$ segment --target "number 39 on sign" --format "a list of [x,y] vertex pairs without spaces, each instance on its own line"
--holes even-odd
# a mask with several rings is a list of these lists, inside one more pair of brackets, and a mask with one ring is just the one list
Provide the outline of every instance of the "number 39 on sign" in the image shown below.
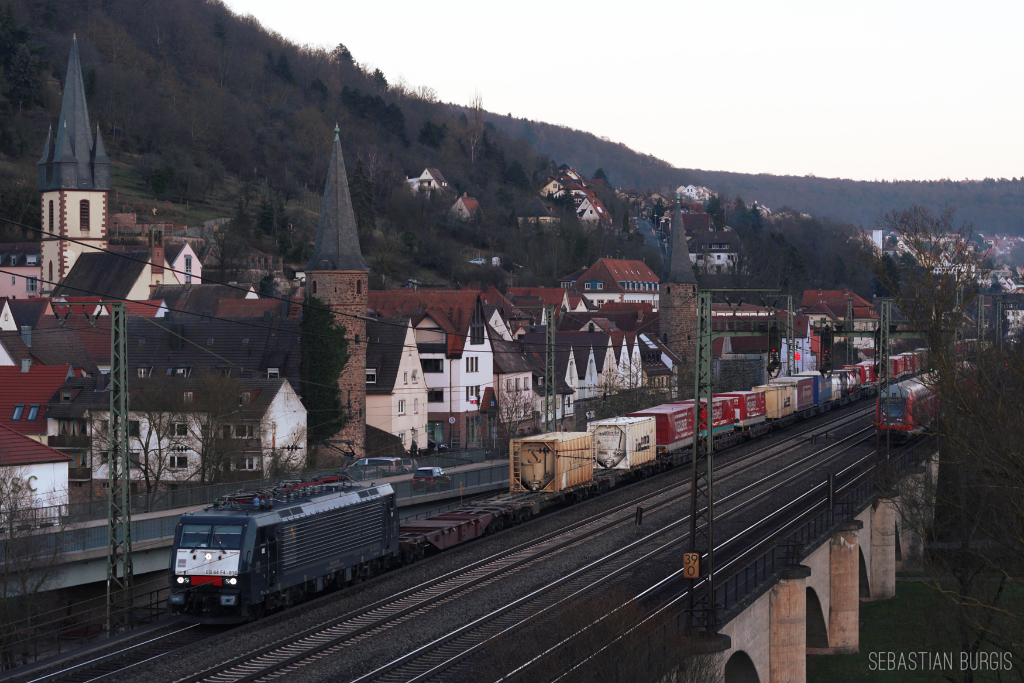
[[700,574],[700,553],[684,553],[683,560],[683,568],[684,578],[691,579],[699,578]]

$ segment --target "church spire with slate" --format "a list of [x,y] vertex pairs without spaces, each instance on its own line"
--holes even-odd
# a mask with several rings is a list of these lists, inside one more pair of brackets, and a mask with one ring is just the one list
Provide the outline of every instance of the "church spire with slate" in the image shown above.
[[312,257],[307,266],[307,271],[370,271],[360,251],[357,228],[340,141],[340,130],[336,125],[332,155],[329,166]]
[[665,256],[663,273],[659,286],[659,333],[662,340],[681,359],[683,368],[684,389],[686,385],[685,378],[692,377],[696,341],[697,283],[693,270],[681,214],[681,197],[677,195],[672,227]]
[[73,38],[64,88],[63,100],[56,132],[49,134],[39,164],[39,183],[41,192],[53,190],[110,190],[109,160],[104,152],[98,129],[94,135],[91,129],[84,89],[77,39]]
[[338,380],[339,396],[348,419],[343,428],[334,438],[348,444],[359,459],[366,455],[366,364],[367,352],[365,319],[367,314],[369,269],[360,251],[357,229],[340,142],[340,132],[336,125],[331,161],[329,165],[313,253],[306,270],[307,293],[330,308],[337,322],[345,328],[349,357]]

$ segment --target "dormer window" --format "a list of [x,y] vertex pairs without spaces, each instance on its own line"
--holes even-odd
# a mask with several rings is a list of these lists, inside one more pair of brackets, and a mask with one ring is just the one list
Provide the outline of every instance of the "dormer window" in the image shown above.
[[242,392],[240,396],[239,405],[249,405],[251,401],[251,392]]
[[280,378],[280,368],[267,368],[267,374],[268,378]]
[[69,402],[71,399],[71,392],[69,391],[62,391],[61,394],[61,401],[64,402]]
[[185,404],[190,404],[194,402],[194,392],[190,391],[183,392],[183,400]]
[[375,384],[377,377],[377,373],[376,369],[366,369],[366,384]]

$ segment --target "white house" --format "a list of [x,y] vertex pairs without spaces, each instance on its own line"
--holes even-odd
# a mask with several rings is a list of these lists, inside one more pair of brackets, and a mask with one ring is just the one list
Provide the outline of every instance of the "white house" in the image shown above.
[[165,259],[174,276],[179,284],[197,284],[202,282],[202,263],[188,242],[168,244],[165,248]]
[[449,187],[448,183],[441,172],[435,168],[425,168],[420,176],[406,179],[406,181],[413,193],[417,193],[421,191],[431,192],[435,190],[446,191]]
[[58,451],[0,424],[0,503],[0,510],[5,512],[13,508],[45,507],[66,504],[68,500],[68,477],[70,457]]
[[409,449],[414,443],[418,450],[427,448],[427,403],[428,391],[422,368],[416,337],[409,318],[382,318],[367,322],[366,333],[367,348],[366,371],[366,423],[400,438],[404,448]]

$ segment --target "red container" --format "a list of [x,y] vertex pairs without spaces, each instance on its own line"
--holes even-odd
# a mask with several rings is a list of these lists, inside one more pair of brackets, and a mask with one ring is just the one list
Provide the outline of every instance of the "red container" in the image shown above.
[[656,425],[656,438],[657,452],[668,452],[692,445],[693,441],[694,419],[692,401],[689,406],[685,406],[677,404],[665,404],[628,414],[629,417],[654,417]]
[[[727,433],[733,430],[735,421],[735,415],[730,398],[713,395],[712,400],[712,413],[711,417],[712,427],[712,434],[718,434]],[[693,400],[673,403],[673,405],[688,405],[692,407],[695,404]],[[705,403],[704,398],[701,403]],[[705,436],[702,432],[701,436]]]
[[861,372],[861,381],[862,385],[869,385],[873,386],[877,384],[878,378],[873,361],[864,361],[856,365],[847,367],[859,368]]
[[726,397],[731,399],[737,425],[742,427],[751,425],[765,421],[767,412],[764,392],[750,391],[740,391],[713,395],[717,397]]
[[807,376],[792,376],[790,377],[781,377],[772,381],[772,384],[787,385],[796,385],[797,388],[796,397],[797,404],[795,408],[798,412],[814,407],[815,403],[814,398],[814,386],[815,378]]

